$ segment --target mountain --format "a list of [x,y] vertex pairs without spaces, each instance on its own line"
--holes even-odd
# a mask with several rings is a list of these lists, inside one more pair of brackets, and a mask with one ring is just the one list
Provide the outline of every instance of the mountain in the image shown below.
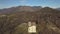
[[[37,7],[33,6],[35,7],[25,6],[17,6],[19,7],[14,7],[6,9],[4,9],[0,10],[1,14],[0,15],[0,34],[28,34],[27,30],[29,29],[27,29],[28,25],[27,25],[29,21],[34,22],[36,22],[37,29],[37,33],[35,34],[60,34],[60,11],[56,10],[57,9],[53,9],[49,7],[40,8],[42,7],[38,8],[40,7]],[[34,10],[32,9],[36,9],[36,11]],[[5,14],[4,15],[4,13],[5,13]],[[8,15],[8,13],[9,13],[9,14]]]
[[31,11],[29,12],[37,11],[43,7],[37,6],[16,6],[18,7],[14,7],[2,9],[1,8],[0,13],[12,13],[24,11]]
[[60,10],[60,8],[57,8],[57,10]]

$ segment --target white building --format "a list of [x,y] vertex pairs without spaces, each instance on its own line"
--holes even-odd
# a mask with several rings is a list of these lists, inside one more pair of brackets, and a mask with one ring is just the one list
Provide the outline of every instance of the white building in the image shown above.
[[34,22],[28,22],[28,33],[36,33],[36,23]]

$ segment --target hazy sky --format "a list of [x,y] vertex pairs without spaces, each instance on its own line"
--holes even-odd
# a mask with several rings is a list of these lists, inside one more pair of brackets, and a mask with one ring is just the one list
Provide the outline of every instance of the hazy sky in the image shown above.
[[0,0],[0,9],[5,8],[9,8],[10,7],[23,5],[24,7],[24,5],[29,6],[43,6],[43,7],[47,6],[51,7],[56,8],[60,7],[60,0]]

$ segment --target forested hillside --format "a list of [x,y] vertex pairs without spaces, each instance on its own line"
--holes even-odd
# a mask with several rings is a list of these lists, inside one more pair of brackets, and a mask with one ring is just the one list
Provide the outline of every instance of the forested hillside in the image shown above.
[[24,6],[21,7],[21,6],[17,7],[13,7],[8,9],[1,9],[0,12],[0,34],[27,34],[28,33],[27,30],[27,26],[28,28],[27,24],[29,21],[33,21],[37,23],[37,34],[60,34],[60,11],[58,10],[47,7],[41,8],[43,7],[38,8],[40,7],[36,7]]

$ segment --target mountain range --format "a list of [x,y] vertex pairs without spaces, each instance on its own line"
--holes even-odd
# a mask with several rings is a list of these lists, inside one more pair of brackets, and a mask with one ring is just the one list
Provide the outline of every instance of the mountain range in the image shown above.
[[0,13],[6,13],[17,12],[25,11],[29,11],[34,12],[32,11],[37,11],[43,7],[40,6],[17,6],[19,7],[14,7],[2,9],[0,9]]
[[36,22],[37,29],[37,33],[35,34],[60,34],[60,11],[59,10],[48,7],[44,7],[44,8],[40,6],[32,6],[34,7],[30,6],[17,6],[19,7],[14,7],[2,9],[0,11],[0,34],[28,34],[27,29],[28,25],[27,25],[29,21],[32,22]]

